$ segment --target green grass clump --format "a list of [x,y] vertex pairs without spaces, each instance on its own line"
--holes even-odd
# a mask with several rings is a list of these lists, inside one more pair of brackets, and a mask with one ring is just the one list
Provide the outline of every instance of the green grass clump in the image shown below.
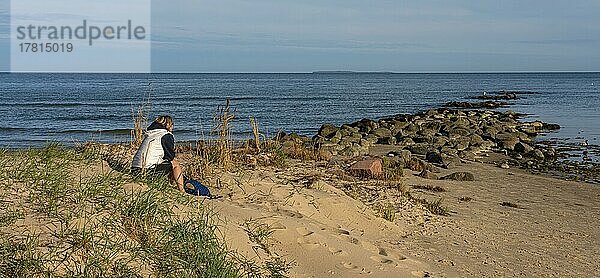
[[429,201],[425,199],[420,199],[419,202],[426,208],[431,212],[437,215],[445,216],[449,216],[450,214],[450,210],[446,207],[442,206],[443,199],[441,198],[435,201]]
[[404,175],[403,171],[404,167],[403,163],[398,160],[393,160],[387,157],[383,157],[383,165],[384,176],[383,178],[387,180],[398,180]]
[[396,210],[395,206],[391,203],[388,203],[380,207],[380,212],[383,218],[388,221],[393,222],[395,221],[396,214]]
[[38,239],[34,236],[28,236],[19,239],[2,236],[0,239],[0,277],[25,277],[29,276],[40,275],[44,272],[43,263],[44,259],[36,249],[38,246]]
[[414,189],[418,189],[435,192],[446,192],[446,188],[445,190],[443,187],[426,184],[427,185],[411,185]]

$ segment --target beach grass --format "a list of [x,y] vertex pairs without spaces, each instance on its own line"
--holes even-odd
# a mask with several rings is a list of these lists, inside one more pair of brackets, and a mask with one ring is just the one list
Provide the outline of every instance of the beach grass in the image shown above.
[[[0,195],[2,199],[0,218],[0,277],[55,276],[99,277],[243,277],[252,272],[254,277],[270,276],[271,270],[278,273],[286,264],[268,264],[251,268],[255,263],[229,250],[217,231],[219,224],[215,215],[202,205],[192,206],[184,213],[174,213],[175,206],[185,205],[195,201],[171,189],[167,179],[135,178],[113,170],[100,171],[101,159],[92,152],[80,152],[54,144],[41,149],[14,151],[4,151],[0,163]],[[268,234],[260,232],[256,235],[263,241]],[[11,200],[10,210],[6,200]]]

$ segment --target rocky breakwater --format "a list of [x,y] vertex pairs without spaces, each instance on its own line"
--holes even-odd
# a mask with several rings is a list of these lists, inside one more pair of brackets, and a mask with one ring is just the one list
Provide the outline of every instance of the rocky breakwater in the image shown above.
[[419,172],[429,167],[423,161],[442,167],[448,167],[448,165],[461,159],[473,160],[483,152],[496,152],[504,154],[524,163],[536,163],[556,160],[557,153],[554,148],[536,144],[534,140],[539,133],[561,128],[557,125],[540,122],[525,122],[519,121],[520,114],[510,111],[504,112],[485,110],[473,110],[469,111],[444,108],[438,108],[415,114],[404,114],[377,120],[364,119],[356,122],[339,126],[324,124],[313,138],[313,143],[323,151],[339,156],[354,157],[368,154],[371,147],[377,144],[397,146],[399,151],[390,155],[402,156],[407,167]]

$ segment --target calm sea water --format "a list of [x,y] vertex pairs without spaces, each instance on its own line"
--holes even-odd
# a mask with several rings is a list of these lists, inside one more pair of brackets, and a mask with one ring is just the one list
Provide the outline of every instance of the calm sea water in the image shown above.
[[588,140],[590,144],[600,144],[600,73],[500,73],[478,74],[221,74],[0,74],[0,146],[16,148],[42,145],[48,142],[62,142],[68,144],[89,140],[104,142],[124,142],[129,140],[132,126],[132,111],[143,102],[149,102],[150,117],[162,114],[174,115],[175,122],[175,135],[178,140],[191,140],[208,136],[214,111],[229,96],[236,110],[235,137],[248,136],[250,115],[258,120],[261,130],[268,129],[272,135],[278,130],[314,135],[322,123],[342,124],[365,118],[376,118],[399,113],[411,113],[438,106],[450,100],[461,100],[469,96],[479,95],[484,91],[515,90],[540,92],[534,95],[526,95],[509,109],[533,115],[529,118],[560,124],[563,128],[560,132],[548,134],[547,138],[570,138],[581,141]]

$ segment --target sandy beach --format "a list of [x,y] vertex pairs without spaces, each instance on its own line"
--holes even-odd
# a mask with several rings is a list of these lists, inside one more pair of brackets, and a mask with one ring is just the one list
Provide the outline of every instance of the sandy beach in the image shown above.
[[[275,228],[273,247],[279,254],[296,262],[291,277],[430,277],[533,276],[555,277],[598,276],[598,228],[595,222],[600,212],[598,200],[600,190],[591,184],[570,182],[528,174],[520,170],[507,170],[480,163],[469,163],[455,168],[478,173],[474,182],[434,181],[412,176],[400,180],[409,187],[434,185],[444,188],[446,192],[436,193],[411,189],[416,193],[430,199],[443,198],[445,204],[451,211],[451,217],[433,215],[422,208],[409,206],[398,212],[395,222],[383,220],[375,209],[347,196],[340,188],[344,183],[328,173],[327,168],[313,165],[295,165],[294,169],[270,176],[274,181],[260,182],[260,178],[251,178],[247,181],[252,185],[243,188],[248,194],[243,194],[241,190],[234,190],[234,198],[213,203],[220,213],[230,221],[224,230],[228,242],[237,249],[241,243],[251,244],[237,224],[250,217],[271,225]],[[303,185],[289,181],[306,173],[322,175],[317,189],[297,189]],[[501,206],[502,201],[517,204],[519,208]],[[471,201],[459,201],[466,196]]]
[[[375,179],[357,179],[345,173],[345,163],[329,161],[307,161],[289,158],[284,167],[264,166],[238,168],[234,171],[217,171],[205,182],[212,185],[213,193],[224,197],[212,200],[201,197],[185,197],[183,202],[172,201],[182,197],[173,189],[166,188],[171,210],[177,217],[204,210],[216,219],[216,233],[231,250],[260,265],[279,257],[288,277],[478,277],[533,276],[558,277],[598,276],[598,238],[600,231],[595,223],[600,213],[599,199],[600,191],[595,185],[532,174],[520,169],[504,169],[488,163],[464,161],[447,169],[435,168],[436,174],[441,176],[458,171],[474,173],[475,181],[432,180],[416,176],[420,172],[404,169],[404,176],[392,182]],[[2,192],[4,221],[9,212],[22,211],[22,216],[3,222],[2,233],[5,238],[18,239],[27,234],[38,234],[41,240],[52,241],[60,217],[45,213],[28,197],[26,184],[8,185],[4,179]],[[118,173],[103,159],[70,167],[73,176],[110,176]],[[153,191],[152,186],[125,178],[119,184],[127,194]],[[436,215],[414,199],[435,201],[440,199],[450,215],[444,216]],[[144,276],[156,276],[154,270],[133,265],[133,269]],[[393,217],[383,215],[385,204],[395,204]],[[373,156],[389,151],[389,147],[373,148]],[[87,220],[76,217],[79,227],[86,227]]]

